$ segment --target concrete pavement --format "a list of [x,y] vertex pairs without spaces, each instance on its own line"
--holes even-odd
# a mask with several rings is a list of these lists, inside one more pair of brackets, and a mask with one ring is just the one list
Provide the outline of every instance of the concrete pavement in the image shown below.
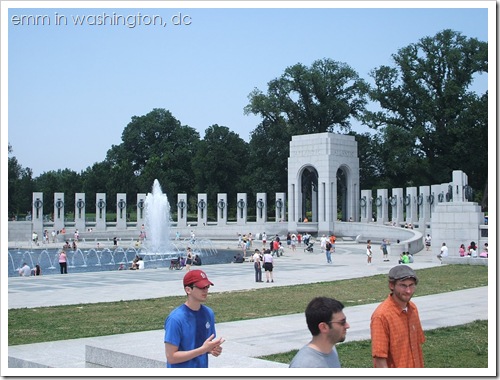
[[[33,307],[152,298],[184,294],[181,284],[185,272],[161,268],[142,271],[122,271],[43,276],[36,278],[9,278],[8,308]],[[20,368],[37,367],[68,368],[81,368],[88,367],[140,368],[140,374],[155,373],[153,368],[164,369],[163,329],[154,331],[15,346],[8,346],[9,370],[19,374]],[[294,252],[286,250],[285,255],[275,259],[275,283],[254,283],[253,263],[208,265],[201,267],[215,285],[210,291],[219,292],[319,282],[386,274],[397,262],[398,257],[390,257],[391,262],[383,262],[382,257],[375,252],[372,266],[366,264],[365,245],[346,242],[337,244],[332,264],[327,264],[324,255],[320,253],[304,253],[302,248]],[[226,338],[223,355],[217,358],[210,357],[210,368],[282,368],[287,366],[258,359],[254,357],[297,349],[310,340],[304,314],[299,314],[216,324],[218,335]],[[480,319],[488,319],[488,286],[430,296],[413,297],[419,309],[424,329],[429,329],[466,323]],[[348,332],[346,341],[369,339],[369,318],[378,303],[345,308],[345,313],[351,326]],[[415,256],[415,261],[412,265],[416,270],[441,265],[432,252],[423,251]],[[220,248],[226,248],[235,242],[219,242]]]

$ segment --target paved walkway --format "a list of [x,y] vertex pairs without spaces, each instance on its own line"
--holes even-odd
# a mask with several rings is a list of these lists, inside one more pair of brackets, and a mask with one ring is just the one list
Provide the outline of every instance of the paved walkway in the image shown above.
[[[163,268],[141,271],[122,271],[43,276],[36,278],[8,278],[8,308],[35,307],[152,298],[184,294],[181,283],[184,272]],[[363,277],[378,274],[387,274],[390,268],[397,264],[397,257],[390,257],[391,262],[384,262],[376,250],[372,265],[366,265],[365,244],[337,243],[337,251],[333,256],[333,264],[327,264],[324,255],[319,253],[305,253],[300,249],[293,253],[287,250],[283,257],[275,258],[275,283],[254,283],[253,263],[208,265],[202,267],[214,284],[210,292],[218,292],[262,288]],[[107,366],[142,368],[139,374],[143,375],[153,367],[164,367],[163,329],[146,332],[15,346],[8,347],[9,359],[9,368],[28,367],[83,368],[91,357],[95,358],[95,366]],[[225,338],[224,353],[218,358],[210,358],[210,368],[283,368],[282,364],[254,359],[258,356],[298,349],[310,339],[303,313],[292,315],[216,324],[218,335]],[[488,286],[431,296],[415,297],[414,301],[419,308],[425,330],[444,326],[461,324],[480,319],[488,319]],[[369,304],[344,309],[351,326],[348,332],[346,341],[369,339],[369,317],[377,304]],[[416,270],[441,265],[433,253],[423,251],[415,256],[415,261],[412,265]],[[220,248],[234,247],[234,242],[218,242]]]

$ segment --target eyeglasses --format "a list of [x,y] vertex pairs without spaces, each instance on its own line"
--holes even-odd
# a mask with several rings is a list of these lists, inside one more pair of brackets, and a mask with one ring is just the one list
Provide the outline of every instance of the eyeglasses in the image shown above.
[[190,287],[191,289],[196,288],[200,289],[201,290],[208,290],[210,287],[210,285],[208,285],[204,287],[198,287],[195,285],[191,285]]
[[341,321],[329,321],[328,324],[329,325],[332,323],[337,323],[343,326],[345,326],[347,324],[347,320],[345,319]]
[[416,285],[416,284],[413,283],[413,284],[408,285],[400,283],[396,285],[405,290],[408,289],[415,289]]

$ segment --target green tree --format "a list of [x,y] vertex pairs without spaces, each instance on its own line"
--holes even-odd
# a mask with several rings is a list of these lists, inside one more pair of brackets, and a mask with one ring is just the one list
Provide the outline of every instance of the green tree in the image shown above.
[[106,161],[98,163],[94,163],[92,167],[88,167],[82,174],[82,184],[86,199],[86,213],[96,213],[96,193],[106,193],[107,189],[109,176],[111,172],[111,164]]
[[83,188],[81,175],[69,169],[44,172],[34,180],[36,190],[44,194],[43,210],[44,214],[52,215],[54,211],[54,193],[59,192],[64,193],[64,207],[65,213],[74,213],[75,207],[75,193],[82,192]]
[[358,146],[359,167],[360,185],[360,189],[375,189],[379,183],[383,182],[384,174],[382,169],[384,166],[378,151],[379,142],[376,135],[368,133],[359,134],[354,132],[350,132],[349,135],[354,136]]
[[266,120],[258,125],[256,129],[252,132],[249,147],[249,159],[246,174],[243,180],[248,192],[254,194],[258,192],[274,193],[286,190],[288,182],[288,174],[287,170],[289,151],[289,143],[292,137],[289,133],[283,120],[273,122]]
[[171,204],[178,193],[193,193],[194,183],[194,175],[191,164],[191,160],[196,151],[199,140],[199,133],[191,127],[184,126],[165,109],[154,109],[144,116],[134,116],[122,133],[122,143],[111,148],[107,154],[106,161],[109,163],[113,181],[119,181],[113,185],[114,193],[119,192],[133,193],[138,192],[150,192],[155,179],[158,179]]
[[[201,193],[205,192],[210,200],[209,204],[213,204],[217,198],[217,193],[228,193],[228,204],[236,204],[236,195],[238,191],[245,192],[248,190],[243,187],[241,181],[246,172],[246,167],[248,160],[248,144],[235,133],[230,131],[229,128],[215,124],[206,129],[204,138],[199,144],[192,161],[193,169],[195,177],[195,192]],[[215,210],[211,210],[213,214]]]
[[[20,214],[24,214],[28,211],[32,210],[31,204],[32,200],[32,193],[34,190],[34,184],[32,176],[32,170],[29,168],[23,168],[15,156],[8,157],[8,208],[9,218],[17,217]],[[12,146],[8,143],[8,153],[10,156],[13,152]]]
[[369,92],[370,99],[380,106],[380,111],[367,111],[364,118],[364,124],[380,131],[378,150],[384,164],[383,175],[392,186],[428,184],[450,181],[451,170],[462,170],[468,174],[470,184],[476,189],[483,189],[487,179],[487,92],[479,95],[471,90],[475,75],[488,71],[487,52],[487,43],[470,38],[451,30],[445,30],[432,37],[426,37],[401,49],[393,55],[394,67],[380,66],[369,74],[375,81]]
[[337,127],[340,131],[349,132],[351,128],[351,117],[360,117],[366,104],[365,96],[367,89],[367,85],[349,65],[329,59],[315,60],[309,68],[300,63],[287,68],[282,76],[269,82],[267,96],[256,88],[249,96],[250,102],[245,108],[246,113],[258,114],[272,123],[280,120],[284,120],[291,135],[295,135],[328,132],[334,132]]
[[247,178],[247,184],[265,181],[268,191],[276,189],[282,190],[287,183],[287,162],[289,155],[289,144],[293,135],[329,132],[350,132],[352,119],[361,117],[367,101],[365,97],[368,86],[351,67],[346,64],[329,59],[315,60],[309,68],[299,63],[286,69],[282,76],[269,82],[267,94],[255,88],[249,95],[249,103],[244,110],[246,114],[250,113],[262,116],[263,120],[252,133],[250,145],[250,162],[253,178]]

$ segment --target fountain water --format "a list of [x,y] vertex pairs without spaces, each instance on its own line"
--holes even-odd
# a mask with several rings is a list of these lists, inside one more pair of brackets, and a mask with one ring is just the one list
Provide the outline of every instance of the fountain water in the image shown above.
[[166,194],[164,194],[158,180],[155,178],[153,185],[152,192],[147,194],[145,201],[145,219],[146,237],[145,246],[148,252],[153,254],[164,253],[172,250],[172,245],[169,238],[170,232],[170,206]]

